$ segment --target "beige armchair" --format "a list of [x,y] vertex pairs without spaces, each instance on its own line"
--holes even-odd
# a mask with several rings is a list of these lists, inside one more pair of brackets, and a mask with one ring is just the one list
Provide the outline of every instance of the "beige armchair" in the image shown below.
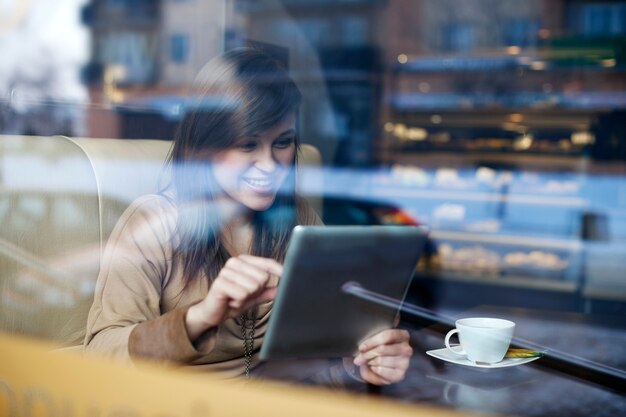
[[0,138],[0,295],[0,330],[55,340],[62,345],[82,344],[87,313],[92,301],[96,278],[99,271],[101,250],[117,219],[135,197],[158,190],[158,178],[163,176],[163,162],[170,146],[169,142],[152,140],[128,141],[105,139],[73,139],[65,137],[43,137],[5,136]]

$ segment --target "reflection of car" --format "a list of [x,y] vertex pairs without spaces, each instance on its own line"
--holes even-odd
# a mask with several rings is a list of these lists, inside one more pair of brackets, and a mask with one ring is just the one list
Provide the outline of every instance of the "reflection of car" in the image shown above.
[[323,204],[323,220],[325,224],[332,225],[384,225],[388,224],[405,225],[418,225],[417,221],[404,211],[388,203],[335,197],[325,197]]
[[[323,204],[323,222],[328,225],[399,225],[416,226],[421,224],[405,211],[388,202],[336,197],[325,197]],[[426,307],[433,306],[433,290],[423,284],[424,279],[414,279],[407,295],[407,301]],[[430,265],[432,256],[437,250],[433,241],[430,237],[425,245],[417,267],[417,271],[424,271]]]

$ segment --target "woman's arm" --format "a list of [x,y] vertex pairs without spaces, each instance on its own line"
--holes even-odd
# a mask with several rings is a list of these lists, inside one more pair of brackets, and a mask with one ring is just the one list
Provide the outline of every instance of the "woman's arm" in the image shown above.
[[[131,357],[142,356],[185,362],[192,361],[202,354],[187,336],[184,320],[188,306],[184,306],[162,314],[161,309],[163,290],[172,278],[171,261],[172,236],[176,221],[176,212],[171,204],[160,196],[147,196],[139,199],[130,206],[122,216],[109,239],[103,258],[92,307],[89,314],[85,342],[85,350],[127,359]],[[209,351],[213,345],[209,336],[201,347],[204,352]]]
[[237,317],[255,305],[272,300],[276,294],[276,287],[268,287],[269,282],[272,275],[278,276],[282,275],[282,265],[272,259],[264,258],[248,255],[241,255],[228,260],[214,281],[206,297],[200,302],[190,307],[185,318],[185,324],[189,337],[194,340],[208,330],[217,326],[227,319]]
[[180,292],[195,290],[184,287],[179,276],[172,276],[172,244],[176,221],[175,209],[159,197],[153,196],[134,203],[121,218],[108,243],[97,284],[94,302],[89,315],[85,345],[87,350],[125,358],[141,357],[183,363],[190,363],[211,352],[215,345],[218,326],[226,320],[238,316],[255,305],[274,299],[276,288],[267,287],[271,275],[281,276],[282,266],[275,260],[246,255],[230,258],[211,285],[208,293],[199,291],[187,297],[201,302],[191,303],[161,314],[163,288],[169,284],[179,288]]

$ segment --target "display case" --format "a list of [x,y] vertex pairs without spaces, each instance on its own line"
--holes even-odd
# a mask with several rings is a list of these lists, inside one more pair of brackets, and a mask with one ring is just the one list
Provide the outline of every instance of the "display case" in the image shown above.
[[[440,291],[456,292],[456,302],[471,295],[475,304],[482,296],[489,304],[541,302],[544,308],[588,310],[590,293],[599,299],[609,294],[617,303],[626,300],[626,284],[607,268],[602,253],[623,252],[623,218],[626,213],[624,167],[608,160],[619,158],[622,129],[610,129],[613,140],[604,126],[615,126],[626,103],[623,92],[605,90],[603,80],[620,78],[614,67],[601,66],[600,60],[587,65],[582,78],[576,65],[555,65],[548,45],[541,49],[513,49],[490,54],[484,51],[431,55],[420,53],[399,55],[389,66],[385,85],[383,131],[376,145],[376,158],[386,173],[376,176],[373,194],[386,198],[431,228],[432,255],[418,269],[419,285],[439,292],[435,298],[440,301],[446,298]],[[626,264],[622,256],[610,263]],[[533,66],[541,57],[544,67]]]

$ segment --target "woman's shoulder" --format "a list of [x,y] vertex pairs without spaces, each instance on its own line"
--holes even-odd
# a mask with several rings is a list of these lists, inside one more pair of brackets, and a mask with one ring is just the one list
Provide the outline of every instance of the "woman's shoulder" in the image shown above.
[[128,230],[144,229],[148,227],[154,231],[160,230],[162,232],[169,233],[175,226],[177,215],[177,209],[174,201],[165,195],[157,194],[148,194],[135,199],[123,213],[118,223],[121,228]]
[[125,211],[125,217],[148,216],[153,216],[174,215],[177,211],[176,204],[172,199],[165,195],[159,194],[147,194],[139,197],[133,201]]
[[130,211],[149,212],[160,211],[158,212],[169,211],[176,211],[176,205],[172,197],[162,194],[146,194],[148,195],[143,195],[135,199],[130,205],[128,209]]

